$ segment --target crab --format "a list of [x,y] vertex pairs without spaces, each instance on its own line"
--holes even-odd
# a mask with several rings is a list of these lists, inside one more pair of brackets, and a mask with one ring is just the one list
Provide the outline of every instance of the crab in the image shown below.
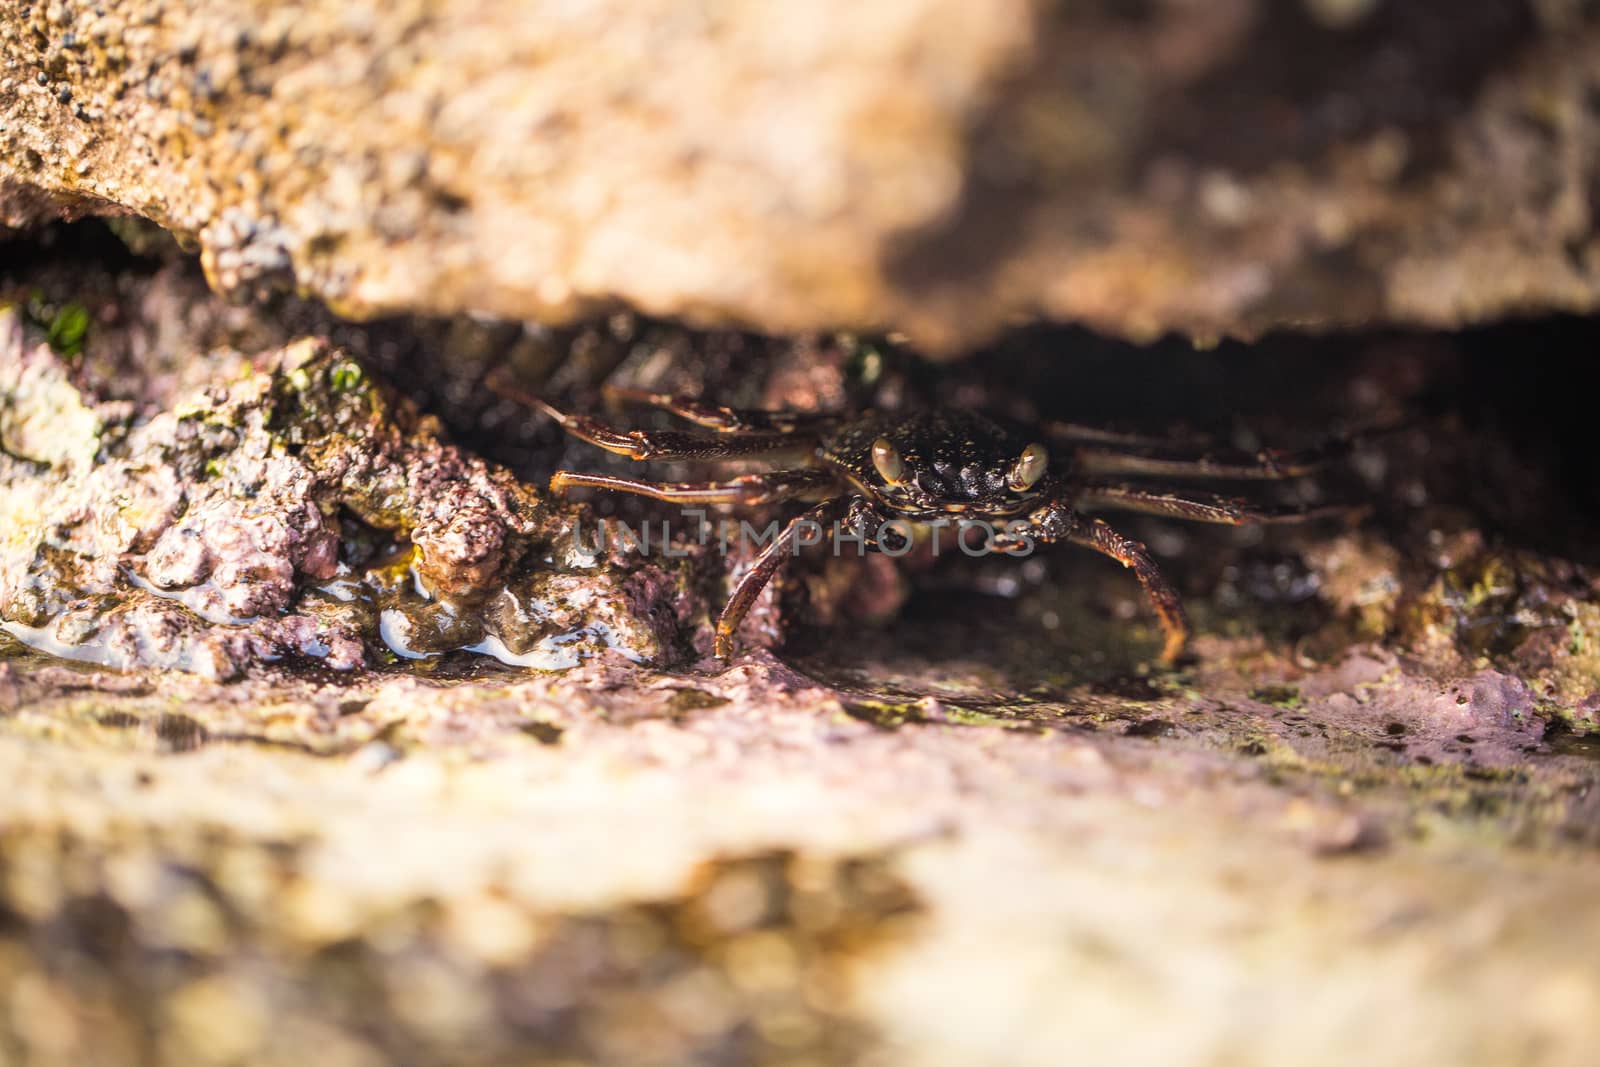
[[495,390],[547,415],[570,435],[633,460],[716,462],[785,456],[793,461],[775,470],[710,481],[657,482],[560,470],[549,481],[553,493],[579,488],[630,493],[665,502],[750,508],[789,502],[809,505],[787,521],[737,582],[715,625],[714,654],[725,662],[733,657],[735,633],[766,585],[815,531],[846,529],[866,549],[898,555],[915,539],[946,526],[983,527],[987,550],[1020,556],[1037,544],[1068,542],[1094,550],[1133,570],[1165,633],[1160,662],[1171,666],[1184,650],[1190,631],[1180,597],[1159,570],[1144,544],[1120,533],[1093,512],[1119,510],[1225,525],[1302,521],[1351,508],[1258,505],[1240,498],[1142,483],[1137,478],[1189,480],[1280,480],[1310,473],[1349,447],[1344,438],[1304,451],[1218,449],[1203,441],[1181,441],[1051,421],[1027,433],[1000,419],[965,409],[827,414],[733,409],[686,395],[607,386],[607,399],[661,409],[699,427],[700,431],[618,430],[600,418],[566,412],[496,376]]

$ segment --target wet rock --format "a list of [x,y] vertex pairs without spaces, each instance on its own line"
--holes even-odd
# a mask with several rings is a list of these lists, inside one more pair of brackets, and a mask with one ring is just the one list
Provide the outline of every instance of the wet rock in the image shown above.
[[696,623],[687,559],[656,562],[588,552],[573,542],[573,511],[548,503],[510,474],[445,443],[435,423],[376,383],[359,363],[322,340],[303,339],[253,360],[223,356],[236,372],[143,417],[120,407],[121,422],[111,436],[71,380],[69,369],[13,309],[0,314],[0,362],[6,418],[0,422],[0,511],[7,517],[0,563],[0,624],[22,642],[56,654],[119,667],[159,665],[225,678],[256,662],[297,655],[347,670],[393,655],[427,659],[464,646],[529,666],[563,667],[604,652],[656,663],[678,657]]
[[644,312],[756,324],[775,332],[846,326],[904,330],[935,349],[958,349],[1022,314],[1069,318],[1138,339],[1174,329],[1202,339],[1275,327],[1376,321],[1450,326],[1533,309],[1593,309],[1600,290],[1586,190],[1592,182],[1594,17],[1580,4],[1509,1],[1384,3],[1048,4],[908,0],[867,6],[837,2],[782,14],[750,4],[688,19],[674,3],[534,4],[465,0],[443,12],[368,3],[45,4],[11,0],[0,12],[0,212],[15,227],[58,215],[131,214],[158,222],[200,252],[213,284],[246,297],[297,287],[357,316],[400,310],[564,320],[623,302]]

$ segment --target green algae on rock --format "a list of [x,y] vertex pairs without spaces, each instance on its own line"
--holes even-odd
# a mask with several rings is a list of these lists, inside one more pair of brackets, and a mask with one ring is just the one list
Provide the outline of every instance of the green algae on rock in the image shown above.
[[465,647],[523,666],[561,669],[608,650],[638,661],[666,662],[684,654],[693,620],[686,561],[595,554],[576,543],[572,509],[545,500],[515,477],[444,442],[438,423],[375,382],[352,358],[323,341],[305,338],[251,362],[233,357],[237,372],[143,418],[126,403],[98,405],[73,385],[71,371],[13,310],[0,317],[0,510],[6,517],[0,555],[0,623],[15,639],[52,654],[118,667],[166,666],[224,678],[252,663],[296,655],[348,670],[391,653],[420,659]]

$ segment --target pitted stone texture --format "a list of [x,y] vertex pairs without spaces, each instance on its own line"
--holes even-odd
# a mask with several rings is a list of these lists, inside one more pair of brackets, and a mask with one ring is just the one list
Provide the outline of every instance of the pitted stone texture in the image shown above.
[[[100,402],[74,384],[82,378],[10,308],[0,308],[0,631],[43,652],[115,667],[162,666],[220,678],[295,654],[343,671],[380,661],[391,652],[424,659],[467,646],[532,666],[567,666],[606,652],[637,661],[674,658],[701,605],[687,598],[683,583],[651,562],[592,552],[574,559],[570,510],[546,500],[511,474],[440,439],[438,423],[399,398],[326,340],[306,337],[248,360],[232,351],[210,353],[217,380],[138,416],[133,402]],[[560,581],[575,569],[582,574],[587,596],[576,598]]]
[[1045,5],[1042,0],[738,3],[688,10],[670,0],[410,3],[218,0],[196,5],[6,1],[0,13],[0,220],[15,226],[60,213],[134,213],[156,220],[199,248],[214,285],[246,296],[294,285],[355,316],[398,310],[564,320],[619,303],[703,322],[745,322],[778,332],[837,326],[901,329],[931,348],[957,350],[1023,314],[1076,319],[1127,337],[1178,330],[1200,338],[1280,327],[1383,321],[1449,326],[1529,309],[1593,309],[1600,291],[1586,191],[1593,175],[1595,26],[1579,5],[1512,0],[1289,4],[1264,2]]

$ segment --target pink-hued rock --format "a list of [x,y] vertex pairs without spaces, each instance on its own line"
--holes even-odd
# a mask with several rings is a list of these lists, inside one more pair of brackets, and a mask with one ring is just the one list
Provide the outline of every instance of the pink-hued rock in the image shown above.
[[[547,503],[513,476],[440,440],[434,424],[369,380],[361,366],[322,341],[305,339],[247,362],[232,356],[237,373],[169,403],[117,408],[121,422],[105,423],[81,397],[64,362],[10,310],[0,314],[0,377],[6,420],[0,424],[0,509],[7,517],[0,546],[0,620],[15,639],[54,654],[117,667],[162,666],[218,677],[235,676],[252,663],[297,655],[349,670],[389,653],[427,658],[464,646],[530,666],[571,666],[589,656],[614,653],[637,660],[671,660],[683,635],[702,623],[687,606],[663,611],[683,585],[685,565],[668,574],[653,560],[610,558],[583,562],[581,598],[553,586],[568,569],[570,509]],[[374,542],[354,557],[341,546],[350,536]],[[648,604],[631,591],[647,572]],[[505,610],[507,596],[529,610]]]

